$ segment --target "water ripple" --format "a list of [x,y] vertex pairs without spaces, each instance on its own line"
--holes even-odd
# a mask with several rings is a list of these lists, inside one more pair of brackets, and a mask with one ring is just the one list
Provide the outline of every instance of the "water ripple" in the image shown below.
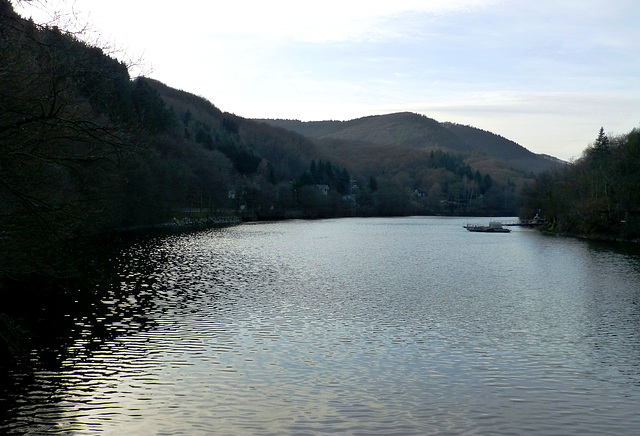
[[[507,238],[486,238],[460,231],[460,220],[414,218],[398,220],[338,220],[245,225],[229,229],[159,238],[133,245],[115,258],[117,275],[111,286],[103,288],[106,312],[76,319],[77,336],[60,357],[58,368],[37,371],[23,395],[17,396],[1,430],[10,434],[314,434],[401,435],[424,434],[625,434],[640,426],[637,410],[640,405],[640,307],[640,267],[633,256],[608,251],[597,257],[584,241],[560,240],[517,229]],[[486,251],[503,254],[487,260]]]

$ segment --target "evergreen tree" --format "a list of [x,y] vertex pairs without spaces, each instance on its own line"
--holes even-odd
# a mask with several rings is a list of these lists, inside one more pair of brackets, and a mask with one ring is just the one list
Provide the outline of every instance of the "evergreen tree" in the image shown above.
[[310,164],[310,173],[316,183],[318,183],[319,176],[318,175],[318,168],[316,164],[315,160],[312,160]]
[[371,192],[374,192],[378,190],[378,182],[374,176],[370,176],[368,183],[368,187]]
[[605,133],[603,127],[601,127],[597,138],[595,142],[594,147],[597,151],[604,151],[608,149],[610,144],[610,141],[608,137]]

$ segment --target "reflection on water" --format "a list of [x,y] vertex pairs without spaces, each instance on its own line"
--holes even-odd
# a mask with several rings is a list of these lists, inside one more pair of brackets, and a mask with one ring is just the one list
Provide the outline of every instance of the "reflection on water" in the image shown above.
[[542,235],[526,229],[516,229],[510,234],[472,234],[461,229],[466,220],[434,218],[354,219],[248,225],[137,242],[113,258],[116,278],[96,291],[104,304],[91,315],[74,316],[72,342],[61,348],[57,365],[39,365],[30,377],[15,370],[11,380],[17,389],[7,389],[9,412],[0,430],[10,433],[111,434],[345,434],[631,434],[640,423],[640,257],[629,248]]

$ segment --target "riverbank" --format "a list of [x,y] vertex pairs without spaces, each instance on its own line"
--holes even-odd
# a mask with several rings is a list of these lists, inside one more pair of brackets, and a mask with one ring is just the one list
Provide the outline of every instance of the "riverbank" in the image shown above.
[[619,237],[608,235],[589,235],[583,234],[563,233],[565,232],[560,233],[546,232],[547,233],[554,234],[559,236],[572,237],[587,240],[601,242],[610,242],[640,244],[640,238],[627,238]]
[[223,227],[236,225],[243,222],[242,218],[235,216],[219,216],[217,217],[204,217],[194,218],[188,217],[180,218],[176,218],[170,222],[150,225],[142,225],[116,228],[107,230],[106,234],[136,233],[148,231],[169,230],[188,230],[193,228],[214,227]]
[[570,232],[562,231],[558,231],[542,227],[538,227],[537,230],[544,234],[548,235],[569,237],[586,240],[601,242],[610,242],[625,243],[640,244],[640,238],[626,238],[620,235],[604,234],[590,234]]

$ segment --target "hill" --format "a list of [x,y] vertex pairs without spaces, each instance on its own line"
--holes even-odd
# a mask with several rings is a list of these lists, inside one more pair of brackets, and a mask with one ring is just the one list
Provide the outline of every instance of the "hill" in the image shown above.
[[500,159],[508,163],[532,172],[537,173],[561,167],[566,163],[554,157],[542,154],[536,154],[515,142],[494,133],[469,126],[447,122],[443,123],[444,127],[450,131],[474,149],[479,150],[484,154]]
[[443,123],[419,114],[405,112],[385,115],[370,116],[347,121],[319,121],[305,122],[294,120],[259,120],[271,125],[278,126],[317,139],[332,139],[367,142],[374,144],[395,145],[433,150],[438,149],[468,156],[478,153],[488,157],[498,159],[528,172],[537,173],[564,165],[561,161],[549,156],[536,154],[514,142],[493,133],[472,127],[451,123]]
[[270,124],[285,128],[313,138],[324,139],[338,139],[388,145],[392,144],[420,148],[438,148],[464,152],[472,151],[468,145],[438,122],[425,116],[413,113],[405,112],[385,115],[369,116],[347,121],[330,121],[304,122],[288,120],[259,120]]

